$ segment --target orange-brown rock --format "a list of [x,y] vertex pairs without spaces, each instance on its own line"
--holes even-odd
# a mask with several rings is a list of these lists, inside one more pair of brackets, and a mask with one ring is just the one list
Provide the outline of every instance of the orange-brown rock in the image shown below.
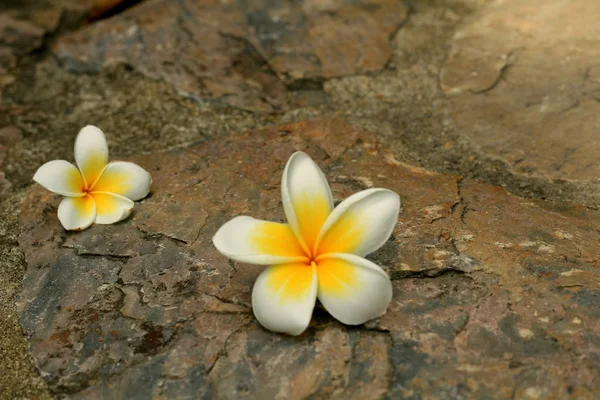
[[55,54],[73,71],[98,71],[109,64],[126,63],[151,78],[163,79],[173,85],[178,92],[193,98],[218,99],[235,106],[250,110],[269,111],[280,109],[282,104],[289,101],[286,86],[295,87],[307,80],[319,82],[326,78],[375,71],[383,68],[391,56],[390,38],[406,18],[408,9],[399,1],[376,0],[344,1],[287,1],[275,2],[260,0],[237,2],[157,0],[143,3],[110,19],[102,21],[61,39],[54,49]]
[[577,0],[529,1],[509,0],[493,2],[471,18],[454,35],[453,48],[440,74],[440,84],[452,100],[452,116],[459,130],[473,140],[484,152],[507,161],[516,173],[553,180],[567,180],[593,184],[594,190],[598,190],[600,146],[600,31],[600,7],[595,0]]
[[[152,196],[138,203],[131,218],[112,226],[94,226],[80,233],[65,233],[56,217],[57,197],[39,188],[32,189],[21,208],[21,244],[29,264],[18,304],[20,318],[38,366],[55,392],[77,398],[101,398],[118,394],[123,398],[349,398],[566,398],[593,399],[600,389],[600,232],[600,213],[584,208],[550,209],[546,204],[516,197],[500,188],[450,175],[439,174],[399,162],[369,134],[353,130],[340,120],[299,123],[235,135],[177,152],[135,157],[135,161],[153,174]],[[394,297],[386,315],[359,327],[342,326],[318,306],[307,332],[296,338],[264,331],[251,314],[250,290],[262,267],[233,263],[215,251],[210,239],[221,224],[240,213],[275,221],[284,220],[280,199],[280,181],[284,163],[295,150],[307,151],[319,164],[330,181],[336,202],[367,187],[385,187],[400,193],[404,205],[391,240],[369,258],[386,268],[394,281]]]

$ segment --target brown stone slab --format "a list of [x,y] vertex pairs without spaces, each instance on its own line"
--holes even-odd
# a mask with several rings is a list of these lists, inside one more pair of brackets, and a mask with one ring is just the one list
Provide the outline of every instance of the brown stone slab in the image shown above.
[[508,162],[517,173],[554,180],[568,180],[585,183],[597,183],[600,175],[600,106],[598,100],[600,61],[600,8],[596,0],[576,0],[528,1],[511,0],[493,2],[465,22],[454,35],[452,50],[440,74],[440,86],[450,96],[452,104],[452,117],[460,132],[468,136],[485,152]]
[[[600,212],[574,206],[560,211],[509,194],[501,188],[432,172],[399,162],[369,134],[357,131],[338,119],[298,123],[236,135],[177,152],[135,157],[135,161],[152,173],[154,182],[151,196],[137,203],[132,217],[112,226],[94,226],[81,233],[65,233],[55,216],[59,198],[35,186],[22,205],[20,246],[25,250],[28,266],[17,310],[37,366],[55,393],[80,398],[340,398],[386,397],[391,398],[505,398],[517,393],[527,396],[591,399],[600,388],[600,231]],[[368,187],[386,187],[402,195],[402,211],[391,239],[370,258],[387,270],[394,281],[394,297],[386,315],[359,327],[344,327],[318,306],[307,332],[296,338],[264,331],[251,314],[251,288],[262,267],[230,262],[213,248],[211,238],[222,223],[241,213],[276,222],[285,219],[280,201],[280,179],[286,161],[295,150],[307,151],[322,168],[332,186],[335,202]]]
[[323,2],[314,0],[273,2],[264,0],[236,2],[156,0],[146,2],[107,20],[101,21],[61,39],[53,50],[70,70],[84,72],[97,71],[110,64],[127,63],[148,77],[167,80],[179,93],[196,98],[219,99],[234,106],[257,111],[271,111],[279,109],[288,100],[285,94],[286,86],[302,80],[321,80],[332,77],[381,70],[391,55],[390,38],[406,18],[408,9],[401,1],[373,0]]

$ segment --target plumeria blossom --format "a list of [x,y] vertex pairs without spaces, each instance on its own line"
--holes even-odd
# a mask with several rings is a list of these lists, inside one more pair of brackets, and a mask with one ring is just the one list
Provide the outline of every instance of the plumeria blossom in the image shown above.
[[65,160],[53,160],[41,166],[32,179],[50,191],[65,196],[58,208],[58,217],[65,230],[84,230],[93,223],[102,224],[111,224],[127,218],[133,210],[135,200],[139,200],[148,195],[151,185],[151,177],[149,173],[134,163],[119,161],[108,163],[108,148],[104,133],[97,127],[89,125],[80,130],[75,142],[74,150],[77,167]]
[[323,173],[312,159],[304,152],[296,152],[289,160],[284,170],[281,189],[283,205],[288,224],[263,221],[246,216],[239,216],[225,223],[214,236],[213,243],[222,254],[237,261],[268,266],[257,279],[252,292],[252,305],[254,314],[260,323],[269,330],[296,335],[301,334],[309,324],[317,297],[329,313],[344,324],[357,325],[384,314],[392,297],[392,287],[388,275],[380,267],[363,257],[381,247],[391,235],[399,214],[400,198],[396,193],[385,189],[368,189],[352,195],[334,208],[331,190]]

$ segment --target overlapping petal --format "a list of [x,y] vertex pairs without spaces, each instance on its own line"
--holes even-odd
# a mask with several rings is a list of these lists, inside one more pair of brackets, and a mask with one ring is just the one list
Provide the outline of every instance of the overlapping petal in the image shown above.
[[220,252],[228,257],[237,261],[263,265],[270,265],[297,262],[307,262],[308,259],[293,233],[289,225],[278,223],[258,220],[247,216],[239,216],[229,221],[220,228],[213,238],[214,245]]
[[349,253],[363,256],[376,250],[384,244],[390,236],[397,221],[400,205],[400,197],[395,193],[386,189],[369,189],[352,195],[337,206],[326,220],[319,235],[317,246],[317,254],[336,253]]
[[275,332],[281,332],[293,335],[300,335],[309,324],[317,297],[317,279],[316,266],[302,263],[295,263],[272,266],[266,269],[258,278],[253,289],[252,296],[253,312],[260,323],[266,328]]
[[284,170],[282,181],[282,201],[287,220],[307,254],[313,252],[315,242],[323,224],[333,209],[333,199],[330,188],[323,173],[312,159],[306,154],[302,152],[296,152],[290,158]]
[[108,148],[104,133],[99,128],[89,125],[80,130],[76,139],[74,149],[76,162],[83,176],[85,184],[88,189],[92,187],[106,166],[108,161]]
[[84,196],[84,183],[78,169],[72,164],[64,160],[54,160],[46,163],[37,170],[33,178],[35,181],[43,186],[48,190],[61,195],[71,197]]
[[98,179],[93,187],[93,191],[108,192],[120,195],[134,201],[139,200],[147,196],[151,187],[151,177],[148,172],[136,164],[129,162],[118,161],[108,164]]
[[134,205],[133,201],[130,200],[125,197],[111,193],[103,192],[93,192],[90,194],[93,198],[96,205],[96,217],[94,222],[98,224],[112,224],[127,218],[132,212]]
[[384,314],[392,297],[392,286],[388,275],[377,265],[359,256],[348,254],[339,254],[331,253],[318,258],[318,298],[329,313],[344,324],[353,325],[358,325]]
[[60,221],[64,228],[68,230],[83,230],[90,226],[94,221],[96,217],[96,207],[94,199],[89,194],[81,197],[67,197],[63,199],[59,205],[57,213]]

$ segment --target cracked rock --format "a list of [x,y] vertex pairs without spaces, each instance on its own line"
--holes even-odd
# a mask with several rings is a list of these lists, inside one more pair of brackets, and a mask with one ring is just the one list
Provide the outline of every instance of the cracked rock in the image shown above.
[[[560,398],[592,399],[600,388],[600,333],[599,296],[600,212],[574,205],[556,211],[541,201],[536,202],[510,195],[504,189],[455,176],[436,173],[401,163],[371,135],[353,128],[339,119],[292,124],[232,135],[180,151],[139,156],[131,159],[152,173],[154,183],[151,196],[137,204],[132,217],[109,227],[96,225],[81,233],[65,233],[55,215],[60,198],[38,187],[31,188],[21,208],[21,243],[28,265],[18,303],[18,313],[35,362],[54,394],[74,398],[218,398],[353,398],[378,397],[509,398],[515,393],[549,393]],[[403,208],[391,239],[369,258],[387,270],[393,278],[394,296],[386,315],[361,327],[342,326],[318,305],[308,330],[297,338],[264,331],[250,311],[252,285],[264,267],[232,263],[215,250],[210,239],[224,222],[241,213],[273,221],[284,220],[279,188],[283,165],[296,149],[309,153],[322,168],[331,184],[335,202],[367,187],[385,187],[400,193]]]
[[440,86],[450,97],[452,105],[451,115],[458,129],[489,155],[505,160],[516,172],[525,176],[592,184],[597,191],[600,165],[597,161],[600,156],[600,116],[598,105],[600,50],[600,9],[596,0],[575,0],[529,1],[510,0],[492,2],[464,22],[454,35],[452,49],[440,73]]
[[233,2],[157,0],[146,2],[107,20],[103,20],[60,40],[53,51],[69,69],[79,72],[95,72],[110,64],[123,63],[130,65],[147,76],[167,81],[179,92],[193,98],[219,99],[230,105],[253,111],[274,111],[293,99],[286,94],[286,85],[299,89],[307,82],[313,82],[312,86],[326,78],[381,70],[391,56],[390,40],[407,16],[407,7],[400,1],[370,0],[352,1],[348,0],[323,2],[314,0],[273,2],[264,0],[245,2]]

